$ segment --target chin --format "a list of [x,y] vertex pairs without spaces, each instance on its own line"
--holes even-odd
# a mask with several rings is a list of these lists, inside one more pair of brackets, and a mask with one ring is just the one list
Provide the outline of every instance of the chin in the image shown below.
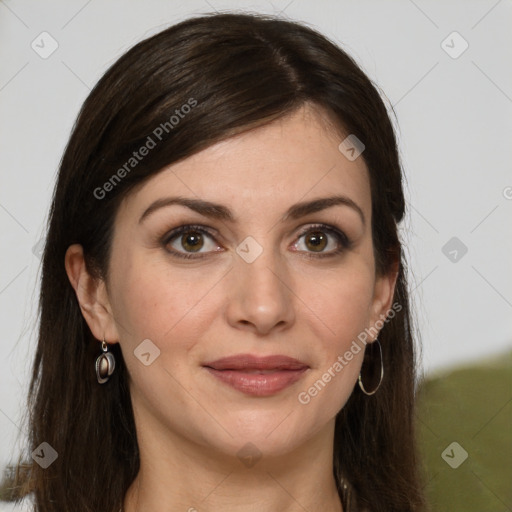
[[309,439],[322,429],[323,425],[319,425],[316,420],[313,424],[304,418],[300,418],[295,410],[282,408],[279,416],[262,413],[254,413],[233,418],[222,423],[224,429],[216,429],[213,439],[211,429],[206,435],[206,444],[229,457],[235,457],[240,460],[246,457],[261,458],[278,457],[287,455]]

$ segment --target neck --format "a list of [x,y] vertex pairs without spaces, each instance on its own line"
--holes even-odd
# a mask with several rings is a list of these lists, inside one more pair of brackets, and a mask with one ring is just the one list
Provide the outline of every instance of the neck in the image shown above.
[[182,438],[176,439],[166,431],[165,442],[158,436],[139,436],[140,468],[124,499],[124,512],[181,510],[189,512],[211,512],[221,510],[236,512],[273,512],[277,510],[285,512],[303,512],[307,510],[324,510],[330,512],[343,512],[332,469],[334,420],[332,424],[292,452],[273,457],[264,456],[256,462],[249,459],[244,463],[236,457],[231,457],[204,446],[198,446]]

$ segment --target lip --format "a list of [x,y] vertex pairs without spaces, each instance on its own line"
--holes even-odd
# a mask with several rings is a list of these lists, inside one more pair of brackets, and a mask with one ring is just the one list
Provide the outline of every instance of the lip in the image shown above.
[[212,368],[216,370],[297,370],[307,368],[308,365],[296,359],[284,355],[256,356],[249,354],[238,354],[202,364],[203,366]]
[[275,355],[263,357],[254,356],[249,354],[241,354],[216,360],[203,365],[212,375],[224,383],[246,394],[256,396],[268,396],[276,394],[299,380],[308,369],[308,365],[296,359],[282,355]]

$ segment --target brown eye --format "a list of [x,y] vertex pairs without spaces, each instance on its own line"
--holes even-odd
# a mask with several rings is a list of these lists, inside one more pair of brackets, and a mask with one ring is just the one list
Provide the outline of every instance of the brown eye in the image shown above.
[[194,225],[182,225],[166,234],[161,240],[161,244],[166,251],[177,257],[188,258],[200,258],[208,255],[208,253],[218,252],[223,249],[219,245],[215,243],[215,235],[206,228]]
[[352,247],[352,243],[343,231],[328,225],[318,224],[309,227],[302,231],[297,242],[294,244],[295,250],[304,253],[305,256],[316,257],[316,258],[331,257],[341,254]]
[[315,252],[320,252],[324,250],[328,242],[326,234],[320,231],[313,231],[305,236],[305,243],[308,248],[309,249]]
[[197,252],[203,247],[204,243],[203,236],[200,232],[196,231],[188,231],[182,235],[181,240],[181,244],[184,249],[189,252]]

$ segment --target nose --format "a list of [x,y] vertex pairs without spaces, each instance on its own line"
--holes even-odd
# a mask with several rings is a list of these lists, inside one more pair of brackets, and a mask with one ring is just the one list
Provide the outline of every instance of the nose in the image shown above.
[[230,325],[235,328],[253,332],[259,335],[266,335],[274,331],[280,331],[289,328],[295,320],[295,298],[290,280],[290,276],[282,259],[273,250],[265,249],[255,261],[249,263],[235,254],[235,269],[229,273],[231,281],[228,288],[227,318]]

